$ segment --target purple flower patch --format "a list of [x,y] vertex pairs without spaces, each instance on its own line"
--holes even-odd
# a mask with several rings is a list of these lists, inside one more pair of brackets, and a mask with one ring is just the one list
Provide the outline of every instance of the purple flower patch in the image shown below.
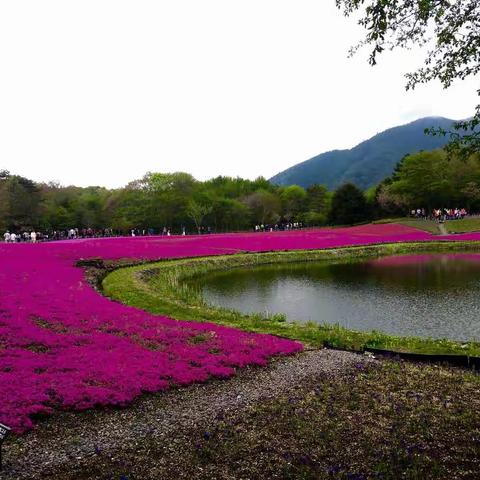
[[[236,368],[248,365],[265,365],[271,356],[292,354],[302,349],[301,343],[273,336],[249,333],[214,324],[180,321],[147,313],[102,297],[86,282],[82,269],[75,266],[80,259],[161,259],[225,254],[243,251],[259,251],[313,249],[388,242],[431,240],[431,236],[427,233],[401,226],[380,225],[337,229],[328,229],[258,234],[237,234],[179,237],[149,237],[93,239],[33,244],[0,244],[0,381],[2,385],[0,403],[0,421],[19,433],[32,428],[34,418],[62,409],[81,410],[109,405],[125,406],[143,392],[157,392],[175,385],[186,385],[213,377],[227,377],[234,374]],[[479,241],[480,235],[457,235],[454,239]]]

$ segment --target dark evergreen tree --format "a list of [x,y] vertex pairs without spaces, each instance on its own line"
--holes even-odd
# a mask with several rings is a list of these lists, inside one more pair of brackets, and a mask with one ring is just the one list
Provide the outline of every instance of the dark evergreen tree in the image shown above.
[[359,223],[369,220],[369,208],[363,192],[354,185],[355,184],[347,183],[337,189],[333,195],[329,219],[332,224],[341,225],[347,225]]

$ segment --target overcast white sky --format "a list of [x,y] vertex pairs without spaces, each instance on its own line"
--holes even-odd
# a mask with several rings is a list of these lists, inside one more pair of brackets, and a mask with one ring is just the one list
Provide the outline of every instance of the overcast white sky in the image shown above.
[[331,148],[349,148],[382,130],[431,114],[458,119],[471,115],[478,99],[475,93],[479,79],[460,82],[446,92],[436,83],[405,93],[403,74],[418,65],[422,58],[418,51],[390,53],[376,68],[368,67],[364,54],[347,59],[348,48],[363,36],[353,20],[344,18],[334,5],[334,0],[75,0],[7,0],[0,2],[0,167],[36,180],[57,180],[63,184],[121,186],[149,171],[188,171],[200,180],[221,174],[246,177],[269,176]]

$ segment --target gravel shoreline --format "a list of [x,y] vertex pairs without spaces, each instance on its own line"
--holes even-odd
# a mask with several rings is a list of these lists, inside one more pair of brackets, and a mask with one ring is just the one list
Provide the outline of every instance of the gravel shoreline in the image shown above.
[[[252,405],[294,390],[303,382],[319,376],[333,378],[344,375],[355,367],[375,363],[373,359],[351,352],[322,349],[307,351],[292,357],[273,359],[267,368],[248,368],[240,370],[235,377],[227,380],[213,380],[205,384],[198,384],[157,394],[145,395],[124,409],[92,410],[81,413],[62,413],[40,422],[36,430],[19,437],[12,437],[4,444],[3,451],[4,470],[0,475],[0,479],[11,480],[53,478],[98,478],[87,473],[93,464],[96,468],[103,463],[122,462],[122,452],[135,450],[135,446],[152,442],[157,446],[164,445],[169,458],[178,450],[178,459],[180,463],[182,444],[192,430],[202,429],[206,432],[226,414],[241,415],[242,411]],[[155,460],[159,467],[167,460],[159,457]],[[152,476],[142,478],[159,478],[151,471]]]

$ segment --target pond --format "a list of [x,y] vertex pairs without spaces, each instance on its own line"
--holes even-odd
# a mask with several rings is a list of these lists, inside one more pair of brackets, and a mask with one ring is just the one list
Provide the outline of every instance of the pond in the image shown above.
[[211,304],[248,313],[283,313],[291,321],[338,324],[351,329],[367,331],[377,330],[396,335],[454,339],[464,341],[480,339],[480,254],[425,254],[421,255],[389,256],[352,263],[334,263],[316,262],[269,265],[235,269],[216,273],[196,281],[196,286],[200,288],[206,301]]

